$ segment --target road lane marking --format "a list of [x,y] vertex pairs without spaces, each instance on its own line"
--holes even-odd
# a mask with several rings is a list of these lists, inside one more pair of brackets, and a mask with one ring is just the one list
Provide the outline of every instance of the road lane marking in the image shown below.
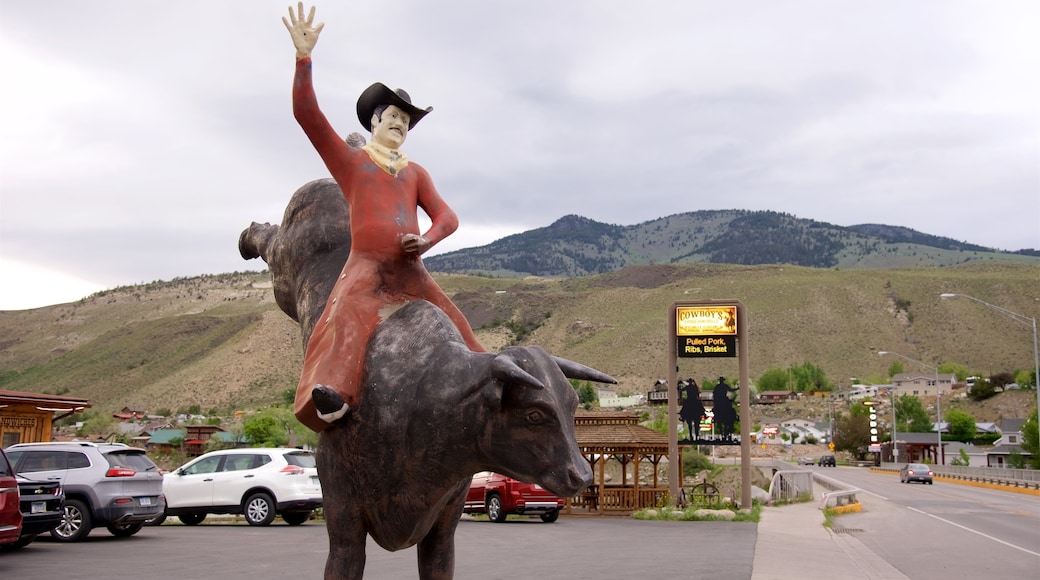
[[908,507],[908,509],[954,526],[964,530],[981,536],[1007,546],[1027,553],[1035,556],[1040,557],[1040,553],[1034,552],[1030,550],[1010,543],[989,535],[967,527],[949,520],[942,518],[913,507]]

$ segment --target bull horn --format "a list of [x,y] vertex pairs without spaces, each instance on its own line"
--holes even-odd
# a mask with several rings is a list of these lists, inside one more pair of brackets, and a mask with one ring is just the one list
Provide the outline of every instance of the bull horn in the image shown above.
[[597,370],[573,361],[559,357],[554,356],[552,357],[567,378],[584,380],[588,380],[601,383],[614,384],[618,384],[616,379]]
[[513,359],[507,356],[499,354],[494,359],[491,366],[491,375],[495,378],[500,380],[518,383],[522,385],[538,389],[544,389],[544,385],[535,377],[519,367]]

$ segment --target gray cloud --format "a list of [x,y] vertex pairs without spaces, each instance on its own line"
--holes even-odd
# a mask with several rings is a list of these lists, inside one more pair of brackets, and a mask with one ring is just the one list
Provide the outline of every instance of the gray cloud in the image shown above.
[[[391,7],[374,2],[318,4],[318,18],[327,24],[314,55],[315,83],[323,109],[342,135],[358,129],[353,102],[374,79],[408,89],[418,104],[436,109],[410,136],[404,150],[432,173],[441,192],[461,216],[464,227],[437,250],[480,244],[575,213],[614,224],[632,224],[680,212],[726,208],[779,211],[840,225],[882,222],[1004,249],[1040,247],[1040,177],[1037,120],[1040,8],[1028,1],[1002,3],[1000,11],[981,0],[953,2],[699,2],[541,1],[508,4],[406,0]],[[234,240],[252,220],[277,222],[292,190],[327,173],[292,118],[290,97],[294,50],[281,22],[288,1],[176,2],[54,1],[4,4],[0,30],[0,70],[9,81],[0,101],[5,138],[0,147],[0,267],[16,262],[64,273],[103,286],[263,267],[238,258]],[[4,294],[0,309],[16,303]]]

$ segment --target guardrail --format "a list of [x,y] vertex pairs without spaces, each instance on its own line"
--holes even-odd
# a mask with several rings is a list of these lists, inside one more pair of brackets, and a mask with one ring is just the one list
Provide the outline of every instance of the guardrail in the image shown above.
[[804,495],[814,496],[813,483],[813,472],[809,470],[781,470],[775,472],[771,479],[769,488],[770,500],[792,501]]
[[823,494],[819,508],[822,510],[828,507],[833,499],[835,508],[859,503],[856,494],[861,490],[857,489],[844,489],[846,490],[832,491]]

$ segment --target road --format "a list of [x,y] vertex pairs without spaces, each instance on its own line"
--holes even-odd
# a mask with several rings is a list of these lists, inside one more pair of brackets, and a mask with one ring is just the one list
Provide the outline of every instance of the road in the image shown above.
[[939,480],[932,485],[900,483],[897,474],[877,473],[861,468],[811,468],[818,472],[862,490],[858,497],[862,505],[863,513],[842,515],[833,520],[835,527],[853,535],[874,552],[910,578],[1040,578],[1040,496],[981,488]]

